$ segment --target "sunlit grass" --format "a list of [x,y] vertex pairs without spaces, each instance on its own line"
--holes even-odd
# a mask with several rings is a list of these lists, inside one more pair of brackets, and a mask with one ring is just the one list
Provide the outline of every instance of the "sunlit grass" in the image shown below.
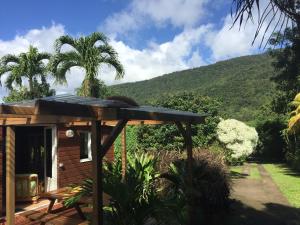
[[252,179],[258,180],[261,179],[261,176],[259,171],[256,165],[257,164],[253,165],[252,166],[250,169],[250,171],[249,178]]
[[287,167],[286,165],[282,164],[264,164],[265,169],[269,172],[274,181],[278,186],[281,191],[288,200],[291,205],[295,207],[300,208],[300,173],[297,173]]
[[242,173],[242,166],[231,166],[230,168],[230,172],[241,173]]

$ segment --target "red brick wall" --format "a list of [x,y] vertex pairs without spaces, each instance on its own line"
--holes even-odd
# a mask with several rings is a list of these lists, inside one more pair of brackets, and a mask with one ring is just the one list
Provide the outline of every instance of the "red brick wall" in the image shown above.
[[2,201],[3,189],[4,188],[3,185],[4,185],[3,182],[4,177],[2,176],[4,175],[3,172],[4,172],[2,168],[3,168],[3,148],[2,150],[3,138],[2,134],[3,132],[2,127],[0,127],[0,217],[2,213],[2,203],[3,205]]
[[[90,130],[90,127],[71,127],[73,128],[68,127],[60,126],[57,131],[58,139],[58,166],[61,162],[64,165],[63,168],[58,168],[58,188],[62,187],[76,183],[80,183],[84,179],[91,176],[92,165],[91,161],[87,162],[80,162],[80,144],[79,131],[83,131]],[[113,145],[106,155],[107,159],[112,160],[114,159]],[[73,129],[75,134],[73,138],[66,137],[65,133],[67,129]],[[103,130],[104,138],[109,134],[112,128],[110,127],[103,127],[102,132]]]

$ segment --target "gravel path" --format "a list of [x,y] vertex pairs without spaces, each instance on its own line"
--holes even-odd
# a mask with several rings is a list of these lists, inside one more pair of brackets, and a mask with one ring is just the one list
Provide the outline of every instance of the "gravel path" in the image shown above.
[[[274,182],[269,174],[262,165],[256,164],[245,164],[243,167],[242,172],[245,176],[242,178],[235,179],[233,183],[233,189],[232,196],[233,202],[231,206],[230,215],[224,224],[229,225],[300,225],[300,209],[291,207],[286,198],[283,196],[278,187]],[[252,167],[257,167],[260,174],[260,179],[253,179],[249,178],[250,172]]]

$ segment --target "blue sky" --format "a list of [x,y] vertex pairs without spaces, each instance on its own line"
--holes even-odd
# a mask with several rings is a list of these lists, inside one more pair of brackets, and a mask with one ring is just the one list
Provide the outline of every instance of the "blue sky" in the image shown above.
[[[217,61],[239,56],[259,53],[258,44],[251,45],[255,24],[249,24],[246,28],[239,31],[238,26],[231,29],[232,21],[230,14],[231,0],[94,0],[76,1],[66,0],[62,1],[56,0],[47,1],[33,0],[20,1],[12,0],[1,2],[0,13],[0,56],[10,53],[17,54],[26,51],[30,43],[43,51],[53,52],[53,41],[61,35],[68,34],[75,36],[86,35],[95,31],[101,31],[110,37],[110,42],[119,54],[120,60],[124,65],[126,72],[124,79],[118,82],[131,82],[148,79],[170,72],[196,67],[213,63]],[[58,92],[71,92],[80,85],[84,72],[79,68],[73,68],[68,75],[70,79],[68,86],[55,86]],[[114,70],[104,67],[99,72],[100,77],[108,84],[114,84]],[[5,88],[1,88],[0,95],[7,94]]]

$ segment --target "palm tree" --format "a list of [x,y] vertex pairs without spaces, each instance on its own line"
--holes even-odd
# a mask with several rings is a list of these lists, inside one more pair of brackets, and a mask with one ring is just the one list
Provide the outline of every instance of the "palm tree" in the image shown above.
[[[114,49],[109,45],[107,37],[103,34],[98,32],[95,32],[88,36],[77,38],[73,38],[69,35],[63,36],[57,39],[55,46],[56,54],[51,60],[50,66],[51,70],[59,83],[66,83],[66,74],[71,68],[76,66],[84,68],[85,72],[85,76],[81,88],[81,95],[88,96],[99,97],[99,81],[97,77],[99,69],[102,64],[106,64],[115,68],[116,72],[115,79],[119,79],[123,77],[124,71],[122,64],[118,61],[118,55]],[[67,45],[73,49],[62,53],[62,47]]]
[[5,82],[5,86],[12,92],[14,83],[17,86],[22,87],[23,79],[27,79],[29,86],[29,91],[34,97],[35,87],[38,82],[36,78],[39,78],[43,84],[46,83],[47,70],[47,66],[43,60],[49,60],[51,56],[49,53],[39,52],[38,49],[32,46],[29,46],[29,51],[26,53],[22,53],[17,56],[10,54],[3,56],[0,62],[0,77],[8,73],[8,76]]
[[[300,0],[268,0],[265,5],[261,4],[264,2],[261,0],[232,0],[232,13],[234,16],[234,24],[238,22],[241,27],[243,22],[247,22],[249,19],[253,21],[254,17],[254,11],[258,11],[258,24],[256,32],[254,38],[253,43],[258,36],[259,32],[264,28],[263,35],[261,43],[263,43],[266,34],[268,30],[272,27],[272,35],[276,30],[278,34],[279,33],[290,25],[298,27],[300,29]],[[268,26],[262,26],[266,21]],[[274,23],[274,27],[270,24]],[[269,39],[265,42],[268,43]]]

